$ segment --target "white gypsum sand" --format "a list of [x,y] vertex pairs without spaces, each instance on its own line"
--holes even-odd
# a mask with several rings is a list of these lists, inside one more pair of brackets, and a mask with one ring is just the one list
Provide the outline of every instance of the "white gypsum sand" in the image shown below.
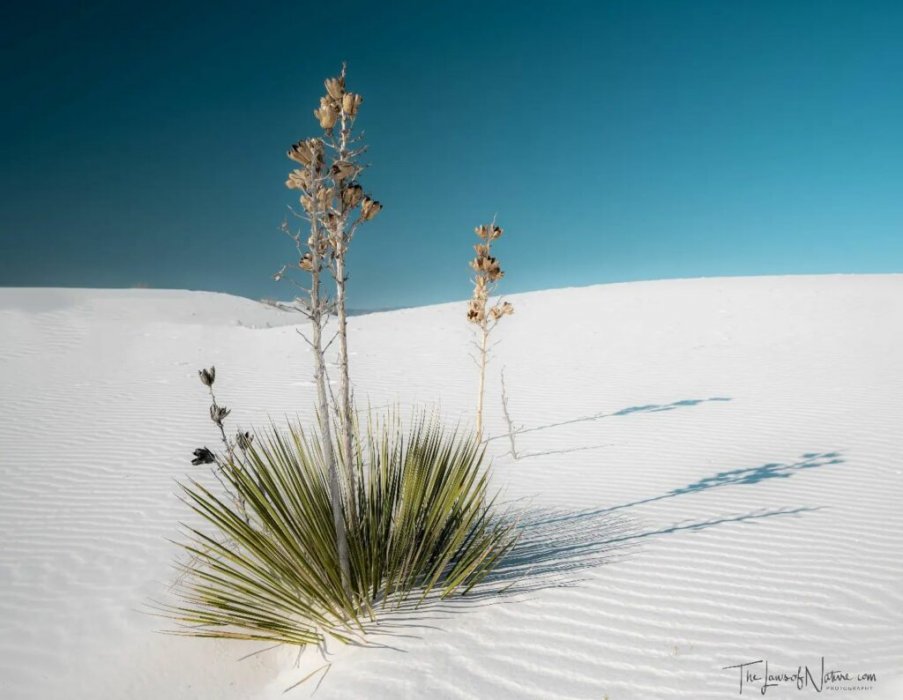
[[[831,697],[901,698],[903,665],[903,275],[835,276],[663,280],[512,295],[518,313],[499,329],[487,386],[485,416],[495,484],[524,521],[523,543],[504,571],[517,583],[509,594],[431,608],[372,637],[382,648],[330,646],[329,666],[286,695],[283,690],[325,664],[316,650],[276,649],[249,656],[263,645],[161,636],[170,623],[144,614],[151,600],[166,597],[178,548],[169,542],[189,513],[175,496],[175,480],[206,471],[189,463],[193,448],[217,443],[197,369],[216,364],[218,401],[233,409],[230,426],[248,428],[296,416],[309,424],[314,402],[310,357],[292,325],[302,319],[240,298],[194,291],[0,289],[0,531],[0,684],[4,698],[250,699],[311,696],[318,698],[576,698],[720,700],[738,695],[739,674],[722,667],[768,658],[771,671],[794,672],[799,664],[878,674],[873,691]],[[448,423],[472,417],[476,372],[467,354],[471,331],[463,302],[351,318],[351,369],[359,404],[439,405]],[[504,368],[520,460],[512,460],[501,406],[499,373]],[[768,698],[813,697],[785,686],[768,690]]]

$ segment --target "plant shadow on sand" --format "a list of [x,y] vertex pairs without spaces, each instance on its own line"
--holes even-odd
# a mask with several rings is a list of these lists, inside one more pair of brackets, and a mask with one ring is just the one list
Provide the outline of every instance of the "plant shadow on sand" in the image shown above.
[[624,557],[649,538],[705,529],[733,523],[754,523],[773,518],[795,518],[821,509],[817,507],[792,507],[727,514],[706,519],[681,521],[665,527],[650,529],[628,513],[629,508],[670,498],[731,486],[750,486],[769,479],[785,479],[802,472],[845,463],[839,452],[805,453],[797,460],[784,463],[772,462],[756,466],[723,471],[657,496],[604,508],[571,511],[528,507],[519,511],[515,508],[509,516],[518,519],[519,539],[486,580],[465,596],[433,601],[421,608],[403,605],[374,626],[373,633],[394,636],[412,627],[430,627],[429,622],[444,619],[443,613],[474,607],[514,602],[524,595],[551,588],[573,587],[581,582],[581,573]]
[[[559,427],[600,420],[605,418],[622,417],[637,414],[643,414],[665,412],[712,402],[729,402],[733,400],[729,397],[713,397],[704,399],[686,399],[666,404],[646,404],[627,407],[611,413],[602,412],[590,415],[528,428],[519,428],[514,431],[515,436],[551,429]],[[547,455],[590,450],[608,446],[607,442],[606,444],[557,450],[521,454],[518,459],[525,459]],[[510,437],[507,432],[487,439],[486,442]]]
[[[670,411],[686,407],[693,407],[704,403],[715,402],[729,402],[734,399],[727,397],[712,397],[705,399],[686,399],[666,404],[649,404],[630,406],[611,413],[601,412],[594,414],[519,430],[517,434],[535,432],[577,423],[593,421],[611,417],[620,417],[638,413],[653,413]],[[508,434],[501,434],[488,439],[493,440],[504,438]]]
[[757,466],[724,471],[657,496],[599,509],[572,511],[536,510],[527,512],[520,517],[518,542],[492,573],[488,582],[523,580],[529,588],[531,580],[597,566],[645,538],[688,530],[699,530],[731,522],[746,522],[779,516],[800,514],[816,509],[803,507],[756,511],[719,517],[707,520],[684,522],[656,530],[645,530],[624,511],[634,507],[667,499],[729,486],[753,485],[768,479],[786,479],[800,472],[844,463],[838,452],[805,453],[797,460],[785,463],[772,462]]

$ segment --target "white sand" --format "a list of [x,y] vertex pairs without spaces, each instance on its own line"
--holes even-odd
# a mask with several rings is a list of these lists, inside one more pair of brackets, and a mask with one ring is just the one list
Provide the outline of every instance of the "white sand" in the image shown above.
[[[519,592],[495,600],[444,606],[377,639],[385,648],[337,648],[315,698],[719,699],[737,697],[739,674],[721,667],[768,658],[771,671],[791,672],[804,665],[878,674],[873,691],[823,693],[834,697],[903,699],[903,275],[688,280],[609,285],[512,296],[518,313],[501,324],[487,395],[489,434],[504,434],[497,372],[505,366],[512,417],[527,429],[516,438],[521,460],[510,457],[507,437],[491,440],[496,485],[529,513]],[[0,695],[9,699],[309,698],[321,674],[283,697],[283,690],[323,664],[317,652],[276,649],[238,661],[261,645],[177,638],[154,633],[167,624],[143,613],[150,599],[165,595],[177,549],[170,542],[187,510],[175,497],[174,480],[199,470],[188,464],[194,447],[216,442],[197,368],[216,364],[218,395],[244,427],[288,414],[309,418],[313,400],[309,356],[291,324],[296,318],[236,297],[194,292],[0,289]],[[358,397],[375,405],[439,402],[450,422],[471,412],[476,373],[467,355],[469,332],[460,303],[352,318],[352,371]],[[785,686],[768,690],[767,698],[817,697]],[[743,696],[762,697],[747,685]]]

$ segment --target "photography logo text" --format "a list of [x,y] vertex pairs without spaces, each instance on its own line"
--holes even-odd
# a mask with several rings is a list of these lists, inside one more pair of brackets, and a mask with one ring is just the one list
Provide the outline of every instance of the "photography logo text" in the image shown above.
[[868,691],[873,690],[877,683],[877,674],[866,670],[855,670],[835,665],[826,665],[825,657],[821,657],[819,663],[814,665],[777,665],[766,659],[759,659],[723,667],[722,670],[734,673],[738,684],[739,695],[757,693],[763,695],[774,689],[794,689],[802,692],[825,693]]

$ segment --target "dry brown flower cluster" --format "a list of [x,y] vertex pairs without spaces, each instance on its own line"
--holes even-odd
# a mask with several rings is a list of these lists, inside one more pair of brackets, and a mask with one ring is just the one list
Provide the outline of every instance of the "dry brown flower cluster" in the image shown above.
[[[313,231],[307,242],[308,251],[301,254],[298,266],[306,272],[319,273],[325,263],[334,265],[336,257],[344,257],[345,250],[360,223],[372,220],[382,208],[382,204],[365,193],[361,185],[356,180],[364,169],[358,159],[366,148],[354,148],[359,139],[352,137],[352,128],[363,101],[360,95],[346,90],[344,65],[341,75],[324,80],[326,94],[320,98],[320,106],[313,112],[325,134],[321,136],[302,140],[292,145],[287,153],[288,157],[302,167],[289,172],[286,187],[299,191],[299,201],[314,230],[321,226],[324,231]],[[356,218],[351,215],[354,210],[358,210]]]
[[473,323],[483,325],[488,320],[497,322],[502,316],[513,314],[513,306],[508,302],[500,302],[487,309],[490,296],[498,282],[504,275],[498,260],[491,255],[491,243],[502,236],[503,229],[495,224],[477,226],[474,233],[486,242],[474,245],[476,255],[469,265],[475,273],[473,278],[474,288],[473,294],[468,306],[467,319]]

